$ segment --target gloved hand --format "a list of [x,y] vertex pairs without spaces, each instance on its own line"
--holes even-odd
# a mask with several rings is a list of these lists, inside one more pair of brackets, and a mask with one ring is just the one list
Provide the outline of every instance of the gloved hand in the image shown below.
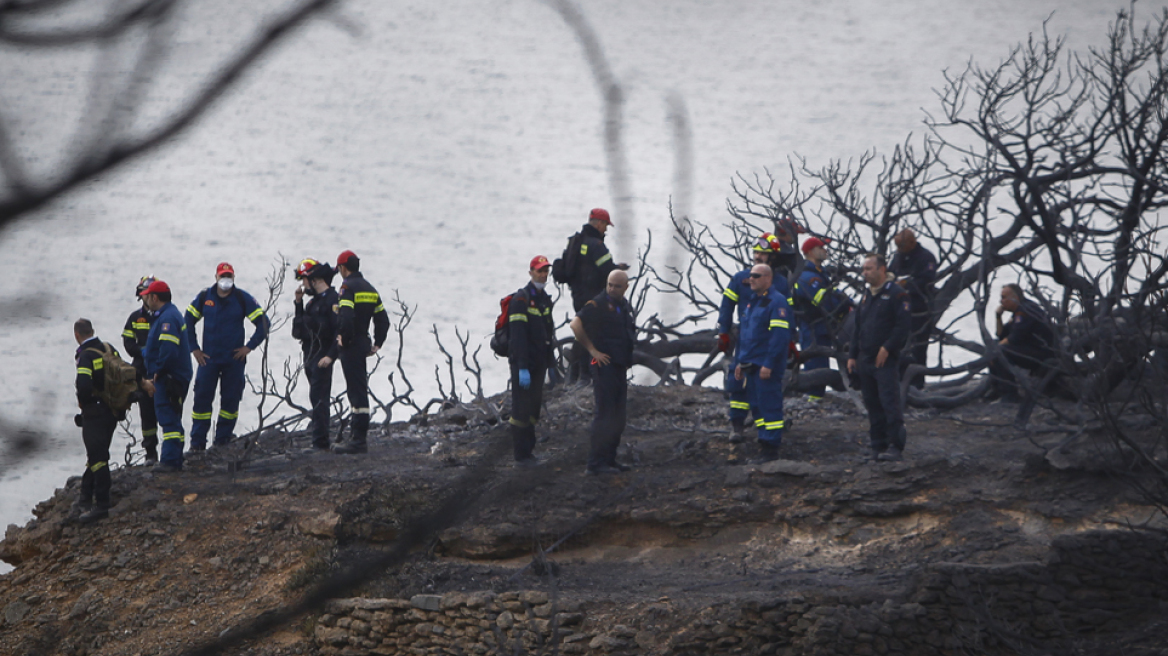
[[718,350],[723,353],[728,353],[730,348],[730,335],[727,333],[720,333],[717,338],[718,342]]
[[518,371],[519,379],[519,384],[521,388],[525,389],[529,389],[531,385],[531,375],[529,369],[522,369]]

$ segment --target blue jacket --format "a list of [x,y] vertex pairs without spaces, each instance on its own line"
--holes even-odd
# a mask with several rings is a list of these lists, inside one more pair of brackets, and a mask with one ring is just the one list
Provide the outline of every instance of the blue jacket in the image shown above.
[[816,334],[829,335],[829,325],[826,319],[838,310],[843,303],[839,293],[832,287],[829,277],[823,267],[808,260],[795,287],[795,296],[799,305],[802,309],[802,319],[805,324],[812,326]]
[[[252,350],[256,350],[266,337],[269,324],[263,310],[252,296],[243,290],[234,287],[226,297],[219,297],[216,286],[200,292],[186,309],[185,320],[191,350],[201,350],[215,362],[227,362],[232,359],[234,350],[244,346],[244,319],[251,321],[256,327],[246,346]],[[203,335],[203,344],[201,348],[194,328],[201,319],[205,319]]]
[[[734,323],[735,308],[740,323],[747,307],[754,297],[754,293],[751,289],[749,283],[750,269],[746,269],[734,275],[724,291],[719,311],[718,326],[719,333],[729,333]],[[774,278],[773,285],[790,303],[789,285],[785,277],[779,275]]]
[[187,326],[174,303],[168,303],[155,314],[143,351],[147,378],[151,378],[158,374],[167,375],[189,383],[193,375]]
[[749,303],[741,323],[736,362],[740,364],[751,364],[781,372],[785,370],[790,338],[790,323],[792,316],[786,297],[773,285],[766,295],[755,298]]

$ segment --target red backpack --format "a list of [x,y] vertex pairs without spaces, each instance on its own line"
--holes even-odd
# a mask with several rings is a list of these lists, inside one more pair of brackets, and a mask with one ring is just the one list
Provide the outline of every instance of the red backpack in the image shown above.
[[490,342],[490,348],[497,356],[505,358],[509,356],[509,306],[513,298],[518,294],[523,297],[526,305],[526,296],[521,289],[520,291],[507,295],[500,300],[500,313],[496,319],[494,334]]

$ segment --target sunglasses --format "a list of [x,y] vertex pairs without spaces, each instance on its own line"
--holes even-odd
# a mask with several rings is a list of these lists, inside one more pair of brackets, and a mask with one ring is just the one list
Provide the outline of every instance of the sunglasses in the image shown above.
[[760,278],[765,276],[763,274],[755,273],[751,273],[749,278]]

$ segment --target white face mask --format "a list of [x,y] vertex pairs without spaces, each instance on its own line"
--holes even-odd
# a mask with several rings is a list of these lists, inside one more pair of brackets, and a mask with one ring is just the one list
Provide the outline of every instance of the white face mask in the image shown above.
[[537,289],[540,290],[544,290],[546,286],[546,281],[544,282],[540,282],[532,281],[532,285]]
[[220,291],[227,292],[231,290],[234,286],[234,282],[232,278],[228,277],[221,277],[217,282],[217,286]]

